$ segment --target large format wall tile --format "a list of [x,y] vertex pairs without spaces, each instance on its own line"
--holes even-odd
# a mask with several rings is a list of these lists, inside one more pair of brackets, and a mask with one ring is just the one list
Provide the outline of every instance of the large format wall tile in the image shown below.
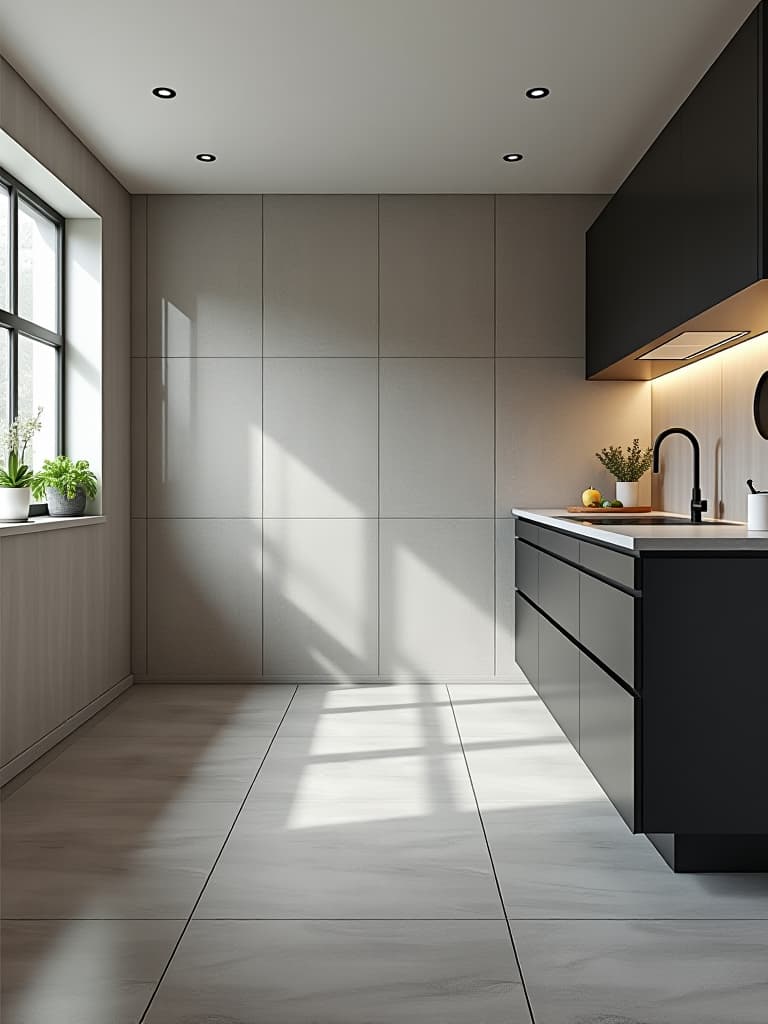
[[494,365],[491,359],[384,359],[381,364],[381,514],[385,516],[418,516],[453,517],[493,515],[493,429],[494,415],[493,382]]
[[147,333],[148,354],[158,356],[251,356],[260,354],[262,321],[261,290],[261,198],[257,196],[209,196],[151,196],[148,201],[147,246],[148,250]]
[[438,681],[448,678],[493,676],[494,624],[494,521],[469,519],[435,520],[394,519],[381,521],[380,567],[381,583],[381,670],[383,675],[405,680]]
[[376,516],[378,512],[378,368],[376,360],[357,358],[295,358],[291,359],[266,359],[264,363],[264,516],[352,517]]
[[253,520],[218,520],[169,519],[148,521],[148,676],[176,676],[255,677],[261,675],[261,523]]
[[131,355],[136,356],[146,356],[147,352],[147,213],[148,197],[144,195],[132,195],[131,201]]
[[148,360],[141,358],[132,358],[130,362],[131,366],[131,514],[135,516],[147,516],[147,466],[146,462],[147,452],[147,372]]
[[153,516],[214,517],[245,517],[261,515],[261,361],[257,359],[153,359],[148,360],[148,432],[151,442],[148,446],[148,515]]
[[[585,380],[583,360],[567,358],[516,359],[502,358],[497,360],[497,515],[505,516],[513,506],[559,508],[580,502],[582,491],[591,484],[612,497],[614,493],[614,479],[599,465],[594,453],[609,444],[627,445],[637,436],[642,444],[649,444],[651,385],[646,382],[594,382]],[[649,474],[641,483],[641,502],[650,496]]]
[[326,519],[264,519],[264,672],[266,676],[301,675],[343,679],[353,676],[375,675],[377,671],[377,524],[376,520]]
[[496,354],[503,356],[583,356],[585,348],[585,233],[605,203],[606,198],[598,196],[542,196],[504,195],[496,199]]
[[493,196],[471,196],[390,196],[382,198],[380,207],[381,355],[416,355],[491,356],[493,349]]
[[269,356],[316,355],[378,355],[378,255],[377,251],[378,217],[377,196],[297,196],[282,195],[264,197],[264,353]]

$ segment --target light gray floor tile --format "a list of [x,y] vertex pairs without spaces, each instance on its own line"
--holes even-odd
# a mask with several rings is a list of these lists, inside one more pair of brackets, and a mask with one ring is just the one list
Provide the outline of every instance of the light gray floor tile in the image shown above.
[[183,921],[111,921],[6,921],[2,927],[2,995],[0,999],[0,1018],[6,1024],[137,1024],[183,927]]
[[530,1019],[508,936],[503,922],[230,922],[195,922],[186,934],[147,1017],[147,1024],[189,1024],[193,1021],[225,1021],[230,1024],[450,1024],[529,1024]]
[[365,806],[369,813],[384,803],[400,808],[403,813],[430,814],[437,806],[476,814],[476,806],[465,761],[457,740],[445,750],[416,747],[402,750],[390,749],[386,738],[364,750],[317,753],[312,739],[278,736],[251,792],[248,806],[259,805],[266,799],[280,802],[294,813],[308,812],[315,815],[321,807],[345,808],[353,801]]
[[768,925],[761,923],[729,922],[513,922],[513,933],[537,1024],[765,1024],[768,1015]]
[[142,684],[130,688],[125,695],[108,708],[106,713],[84,727],[84,731],[100,736],[193,737],[202,740],[231,733],[272,737],[295,691],[295,685],[227,684],[186,685],[175,684]]
[[607,799],[565,805],[525,806],[506,811],[482,814],[507,911],[510,917],[559,918],[635,918],[658,919],[691,918],[768,918],[768,874],[674,874],[643,835],[632,836]]
[[393,736],[400,740],[406,739],[411,745],[435,750],[441,743],[455,743],[457,739],[455,721],[444,685],[430,687],[423,698],[414,693],[411,687],[374,688],[376,692],[367,690],[328,691],[313,695],[311,686],[301,686],[280,730],[281,736],[308,736],[325,738],[339,736]]
[[203,918],[498,918],[502,912],[478,816],[438,810],[427,817],[415,812],[410,816],[392,803],[366,802],[308,808],[292,817],[290,807],[255,803],[240,817],[196,912]]
[[[77,802],[98,801],[152,803],[165,804],[197,800],[204,802],[226,801],[230,803],[244,798],[271,740],[270,736],[250,736],[226,733],[221,736],[215,733],[209,738],[169,736],[164,738],[135,736],[108,736],[82,733],[48,765],[25,783],[23,799],[43,799]],[[14,798],[17,803],[22,797],[18,792]]]
[[189,915],[237,812],[239,804],[187,802],[164,808],[157,805],[63,802],[55,805],[49,800],[23,799],[23,789],[3,804],[2,867],[2,915],[7,918],[173,918]]
[[297,710],[308,710],[323,711],[375,706],[385,708],[409,707],[447,703],[447,690],[443,683],[417,683],[377,681],[358,685],[336,685],[308,684],[300,686],[292,705]]
[[768,875],[674,874],[643,835],[633,836],[536,695],[530,702],[531,687],[502,687],[449,687],[473,782],[508,914],[514,918],[768,918]]
[[509,748],[524,746],[526,740],[532,745],[561,739],[566,742],[561,730],[529,683],[524,681],[499,684],[447,684],[461,737],[466,741],[477,740],[482,742],[497,739],[505,740]]

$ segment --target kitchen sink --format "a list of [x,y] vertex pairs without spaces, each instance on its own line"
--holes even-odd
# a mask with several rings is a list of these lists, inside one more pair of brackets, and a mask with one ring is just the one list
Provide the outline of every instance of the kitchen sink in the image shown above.
[[689,519],[667,516],[650,514],[635,516],[624,516],[612,514],[605,514],[593,516],[566,515],[555,517],[559,519],[575,521],[584,524],[599,526],[681,526],[685,527],[700,526],[732,526],[740,524],[724,521],[706,521],[699,524],[692,524]]

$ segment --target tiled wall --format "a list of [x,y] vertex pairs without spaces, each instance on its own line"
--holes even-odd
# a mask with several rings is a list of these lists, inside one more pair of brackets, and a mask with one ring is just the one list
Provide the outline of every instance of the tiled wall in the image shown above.
[[584,382],[584,232],[603,204],[601,197],[477,196],[297,196],[137,197],[134,202],[134,654],[136,675],[151,678],[482,678],[512,674],[513,505],[563,505],[577,499],[586,484],[607,485],[592,456],[597,446],[650,435],[650,385]]
[[[683,426],[693,431],[699,439],[702,450],[702,491],[714,516],[744,521],[747,515],[747,479],[752,478],[760,489],[768,490],[768,442],[759,435],[754,425],[753,408],[755,388],[762,374],[768,370],[768,336],[761,336],[659,379],[653,385],[653,435],[670,426]],[[682,438],[670,438],[664,442],[661,476],[655,481],[654,494],[657,507],[686,513],[689,509],[692,479],[692,458],[690,444]]]

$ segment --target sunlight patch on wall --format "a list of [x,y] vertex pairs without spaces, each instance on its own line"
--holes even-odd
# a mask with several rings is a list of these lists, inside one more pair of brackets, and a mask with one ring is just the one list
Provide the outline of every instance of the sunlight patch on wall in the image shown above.
[[333,516],[339,518],[358,518],[363,516],[360,505],[341,492],[305,462],[290,452],[275,438],[264,434],[264,465],[268,467],[269,499],[271,507],[277,509],[310,508],[333,509]]

